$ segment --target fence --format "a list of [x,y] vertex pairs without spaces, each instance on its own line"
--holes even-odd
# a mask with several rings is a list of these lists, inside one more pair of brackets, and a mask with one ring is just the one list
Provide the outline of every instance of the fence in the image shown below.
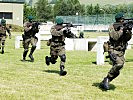
[[[115,15],[117,14],[97,14],[97,15],[83,16],[76,15],[74,16],[57,16],[58,19],[59,17],[63,18],[64,22],[70,22],[74,24],[86,24],[86,25],[90,24],[88,25],[93,24],[93,25],[102,24],[107,25],[113,23],[115,20]],[[133,17],[133,13],[126,13],[125,16],[125,18],[129,18]]]

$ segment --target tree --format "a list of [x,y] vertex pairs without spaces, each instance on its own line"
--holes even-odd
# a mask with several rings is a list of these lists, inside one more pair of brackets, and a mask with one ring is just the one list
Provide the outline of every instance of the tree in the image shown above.
[[48,4],[48,1],[46,0],[40,0],[36,3],[37,13],[37,17],[39,20],[48,21],[48,20],[52,20],[53,18],[52,6]]
[[94,12],[92,13],[96,14],[99,14],[100,12],[100,8],[98,3],[94,8]]
[[91,5],[87,5],[86,8],[86,15],[92,15],[93,13],[93,8],[92,3]]
[[86,15],[85,8],[86,8],[85,5],[81,5],[80,9],[80,13],[79,11],[80,15]]
[[55,3],[54,10],[54,16],[58,15],[56,16],[63,16],[74,15],[78,12],[79,13],[81,13],[84,9],[83,5],[81,8],[80,2],[77,0],[59,0]]
[[26,4],[24,4],[24,18],[23,18],[25,22],[27,19],[27,17],[31,15],[34,16],[35,20],[36,18],[36,8],[31,6],[29,6]]

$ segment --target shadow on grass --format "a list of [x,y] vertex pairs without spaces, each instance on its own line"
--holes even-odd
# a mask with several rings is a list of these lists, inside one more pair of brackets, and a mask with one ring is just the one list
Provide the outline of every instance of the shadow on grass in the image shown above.
[[[104,89],[103,89],[101,85],[100,87],[100,83],[94,83],[91,85],[97,87],[103,91],[108,91]],[[110,89],[108,90],[115,90],[116,86],[115,88],[115,85],[111,84],[109,85]]]
[[22,59],[19,61],[26,62],[32,62],[34,61],[28,60],[22,60]]
[[43,70],[43,72],[53,73],[60,74],[60,71],[54,70]]
[[125,63],[126,62],[133,62],[133,59],[126,59]]
[[96,62],[92,62],[92,64],[96,64]]
[[0,54],[4,55],[5,54],[7,54],[11,52],[6,52],[8,51],[4,52],[3,54],[2,53],[1,51]]
[[[110,64],[109,60],[105,60],[104,62],[108,62]],[[96,60],[95,62],[92,62],[92,64],[97,64]]]

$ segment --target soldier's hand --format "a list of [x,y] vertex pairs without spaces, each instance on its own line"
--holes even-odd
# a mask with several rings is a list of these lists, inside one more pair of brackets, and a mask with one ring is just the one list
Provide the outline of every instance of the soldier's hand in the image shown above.
[[33,27],[31,26],[28,28],[31,29]]
[[64,34],[68,32],[67,31],[64,27],[62,30]]

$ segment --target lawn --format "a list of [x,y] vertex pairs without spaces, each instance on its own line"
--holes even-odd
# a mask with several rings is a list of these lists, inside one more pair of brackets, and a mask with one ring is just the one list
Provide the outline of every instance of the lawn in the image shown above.
[[[13,34],[12,39],[7,39],[6,41],[5,54],[0,54],[0,89],[0,99],[3,100],[132,100],[133,96],[133,54],[132,56],[133,49],[129,50],[126,51],[126,62],[124,67],[121,72],[120,76],[115,79],[115,80],[111,82],[111,89],[108,91],[104,91],[98,87],[103,78],[107,75],[107,73],[111,67],[111,65],[107,62],[110,60],[106,59],[105,65],[99,66],[95,64],[96,60],[96,52],[84,51],[66,51],[67,59],[66,65],[66,69],[69,73],[65,76],[60,76],[59,73],[59,64],[60,62],[58,58],[58,62],[54,65],[46,66],[44,59],[46,55],[49,55],[49,47],[46,46],[46,42],[42,42],[42,46],[40,50],[36,50],[34,54],[35,62],[28,62],[30,61],[22,62],[22,58],[23,48],[17,49],[14,48],[15,34]],[[29,60],[28,56],[26,60]],[[93,33],[93,35],[95,34],[97,33]],[[88,36],[91,37],[93,36]]]

